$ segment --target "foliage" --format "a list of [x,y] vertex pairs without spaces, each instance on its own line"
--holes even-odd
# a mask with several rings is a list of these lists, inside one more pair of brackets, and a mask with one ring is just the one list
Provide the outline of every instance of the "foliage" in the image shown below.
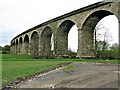
[[96,51],[102,51],[110,49],[109,48],[109,43],[104,41],[98,41],[96,42],[97,46],[96,47]]
[[2,49],[2,54],[9,54],[10,52],[10,45],[5,45],[6,46],[0,48],[2,48],[1,51]]
[[[110,42],[112,37],[111,34],[109,32],[108,28],[107,28],[101,23],[95,27],[94,34],[94,40],[95,38],[94,42],[95,48],[94,47],[95,53],[97,58],[108,59],[117,59],[118,57],[118,44],[116,43],[111,46],[110,47],[109,40]],[[104,29],[103,35],[100,31],[102,29]],[[101,40],[102,37],[103,40]]]
[[70,48],[68,51],[69,58],[75,58],[77,55],[77,53],[72,51]]
[[96,56],[99,58],[106,59],[117,59],[118,57],[118,44],[114,43],[116,44],[114,44],[110,47],[111,46],[107,46],[110,48],[106,49],[98,49],[97,52]]
[[2,59],[5,60],[12,60],[10,59],[15,60],[28,60],[32,59],[32,57],[28,55],[21,55],[9,54],[2,54]]

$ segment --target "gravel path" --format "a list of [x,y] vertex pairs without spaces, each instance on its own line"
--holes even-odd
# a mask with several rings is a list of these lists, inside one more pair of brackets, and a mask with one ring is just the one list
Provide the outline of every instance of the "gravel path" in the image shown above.
[[118,88],[118,75],[120,72],[118,70],[118,64],[111,64],[91,63],[72,63],[73,67],[74,65],[75,67],[68,70],[61,69],[53,71],[43,75],[40,75],[34,78],[21,83],[22,84],[16,85],[16,87],[21,88]]

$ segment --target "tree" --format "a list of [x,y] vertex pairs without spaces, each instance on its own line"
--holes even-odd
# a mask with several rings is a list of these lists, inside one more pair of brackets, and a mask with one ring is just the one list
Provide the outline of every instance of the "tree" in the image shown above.
[[102,51],[110,49],[109,48],[109,43],[104,41],[97,41],[96,44],[97,44],[96,47],[96,51]]
[[0,45],[0,55],[2,53],[3,49],[2,45],[1,47]]
[[76,51],[75,53],[70,47],[68,50],[69,59],[70,58],[75,58],[77,55]]
[[114,50],[118,51],[118,46],[120,46],[116,43],[112,44],[112,46],[110,48],[110,50]]
[[9,54],[10,52],[10,45],[5,45],[3,48],[2,53],[5,54]]
[[[96,54],[96,56],[100,56],[100,53],[98,52],[104,51],[109,49],[109,43],[108,42],[111,41],[112,36],[111,35],[109,32],[108,28],[105,27],[104,25],[100,22],[100,24],[99,24],[95,27],[95,30],[94,30],[94,45],[95,45],[95,48],[94,49],[95,49],[95,54]],[[104,32],[102,30],[104,30]],[[100,32],[101,31],[101,32]],[[102,33],[101,32],[102,32]]]

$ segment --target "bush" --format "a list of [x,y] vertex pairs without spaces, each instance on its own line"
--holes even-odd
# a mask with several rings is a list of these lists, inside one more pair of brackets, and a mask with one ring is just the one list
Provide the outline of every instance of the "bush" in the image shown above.
[[108,59],[117,59],[118,55],[118,51],[116,50],[107,50],[103,51],[97,51],[97,56],[96,54],[97,58]]
[[77,54],[78,53],[71,51],[73,50],[69,50],[68,52],[69,58],[76,58]]

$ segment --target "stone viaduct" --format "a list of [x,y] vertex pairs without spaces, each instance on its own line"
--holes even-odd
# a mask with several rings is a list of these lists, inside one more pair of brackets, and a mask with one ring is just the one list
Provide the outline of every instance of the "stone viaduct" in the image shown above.
[[[118,19],[118,21],[120,17],[119,13],[120,7],[119,2],[100,2],[93,4],[71,12],[55,18],[43,23],[28,30],[20,34],[11,40],[11,53],[14,54],[26,54],[31,55],[34,57],[43,58],[41,57],[48,58],[52,56],[63,56],[68,55],[68,34],[73,25],[76,25],[78,29],[78,44],[77,57],[81,58],[84,57],[95,57],[94,49],[94,43],[93,45],[94,39],[93,41],[94,34],[93,36],[94,29],[96,25],[100,20],[106,16],[111,15],[115,15]],[[53,34],[54,48],[53,52],[52,50],[51,52],[51,38]],[[114,26],[114,23],[113,24]]]

